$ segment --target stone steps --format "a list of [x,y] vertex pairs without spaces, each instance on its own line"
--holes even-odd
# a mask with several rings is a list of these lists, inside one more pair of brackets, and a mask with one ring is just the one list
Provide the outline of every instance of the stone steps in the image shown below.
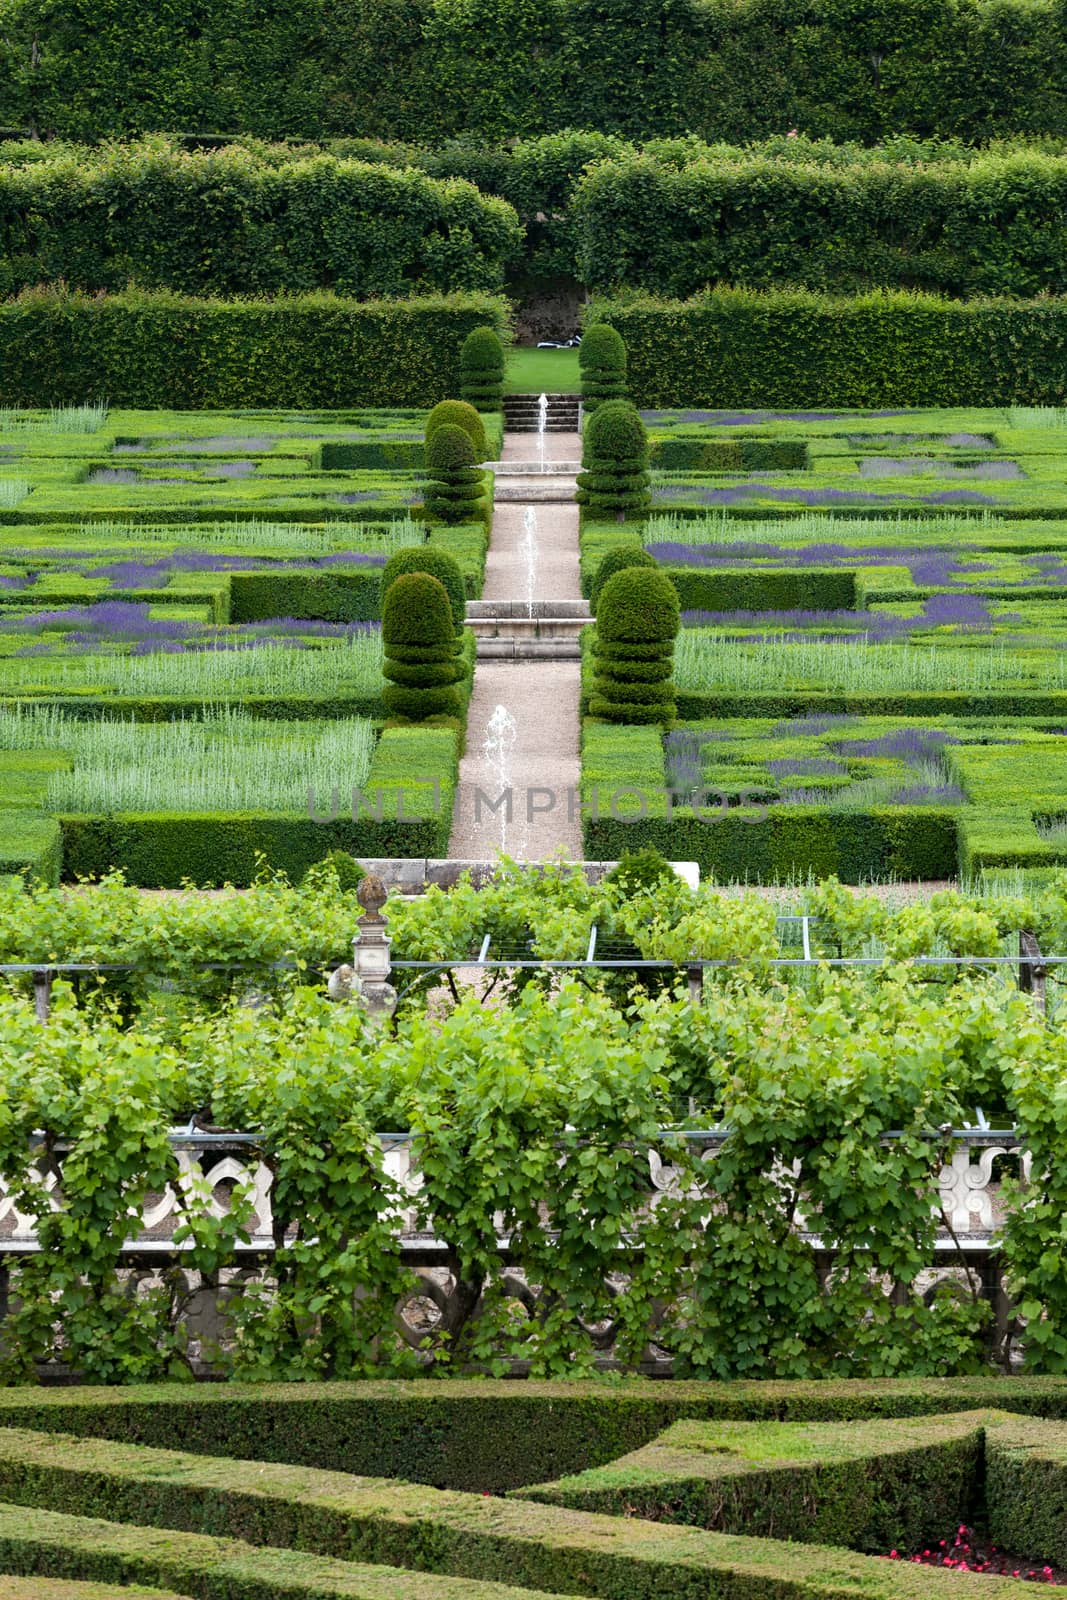
[[533,660],[581,660],[580,632],[592,620],[586,600],[538,600],[532,602],[516,601],[468,602],[466,616],[468,625],[476,635],[478,659]]
[[573,475],[547,472],[497,479],[494,485],[494,503],[575,504],[577,481]]
[[518,460],[482,463],[483,468],[493,472],[497,479],[511,477],[538,478],[551,475],[574,477],[581,468],[581,460],[548,458],[543,471],[538,461]]
[[[504,396],[505,430],[511,432],[538,432],[540,428],[540,396],[523,394]],[[577,432],[579,425],[580,396],[575,395],[554,394],[546,396],[547,404],[545,423],[545,432]]]

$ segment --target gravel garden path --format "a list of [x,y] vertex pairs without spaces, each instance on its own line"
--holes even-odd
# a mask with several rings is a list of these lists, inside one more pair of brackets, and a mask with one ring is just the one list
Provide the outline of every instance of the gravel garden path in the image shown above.
[[[579,661],[546,657],[539,659],[478,659],[467,726],[467,752],[461,763],[449,851],[452,858],[490,860],[502,851],[519,860],[536,861],[564,855],[568,860],[582,860],[582,842],[577,800],[580,775]],[[483,601],[498,602],[569,601],[580,600],[578,526],[572,474],[552,474],[552,463],[573,467],[581,452],[577,433],[546,433],[544,440],[546,475],[540,474],[540,441],[536,433],[505,433],[502,463],[531,463],[531,474],[499,474]],[[510,790],[512,815],[508,821],[506,800],[494,811],[490,804]]]

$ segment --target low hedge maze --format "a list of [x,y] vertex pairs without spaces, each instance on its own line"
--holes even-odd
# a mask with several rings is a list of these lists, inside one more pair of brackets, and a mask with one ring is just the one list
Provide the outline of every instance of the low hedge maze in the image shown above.
[[[410,727],[389,717],[383,699],[380,635],[382,575],[390,555],[433,547],[459,566],[457,582],[470,598],[481,592],[487,542],[485,522],[444,526],[424,515],[423,411],[141,412],[84,405],[0,413],[0,868],[52,881],[121,867],[145,887],[253,881],[260,858],[296,876],[333,848],[371,857],[445,854],[474,654],[473,636],[461,637],[456,702],[441,726]],[[502,420],[485,415],[486,450],[499,455]]]
[[[646,410],[653,454],[689,464],[654,473],[652,515],[622,526],[583,518],[582,582],[589,595],[608,551],[644,549],[674,584],[683,613],[673,672],[677,719],[659,727],[610,727],[587,715],[583,759],[586,851],[596,859],[651,843],[673,859],[692,859],[721,880],[787,880],[795,872],[848,879],[968,877],[1007,867],[1043,871],[1067,861],[1067,683],[1061,668],[1067,589],[1067,522],[1059,504],[1065,414],[1054,407],[1014,407],[996,411],[794,412]],[[733,450],[769,451],[791,449],[795,466],[739,472]],[[586,637],[582,703],[593,711],[595,642]]]
[[[180,1394],[156,1389],[2,1396],[0,1416],[0,1569],[51,1581],[138,1582],[197,1597],[309,1595],[476,1600],[551,1593],[642,1600],[663,1594],[864,1594],[894,1599],[959,1589],[959,1576],[876,1559],[921,1548],[967,1521],[1029,1560],[1063,1560],[1062,1505],[1067,1391],[1059,1381],[973,1379],[947,1382],[695,1385],[525,1385],[511,1391],[480,1382],[274,1386]],[[1015,1593],[1013,1580],[989,1578],[993,1594]],[[533,1481],[547,1465],[553,1480]]]

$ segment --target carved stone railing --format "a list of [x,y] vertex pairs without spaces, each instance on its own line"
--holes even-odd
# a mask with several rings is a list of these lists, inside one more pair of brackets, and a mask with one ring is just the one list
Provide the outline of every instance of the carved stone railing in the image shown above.
[[[1024,1183],[1029,1177],[1030,1159],[1010,1132],[967,1129],[945,1136],[953,1151],[939,1170],[936,1192],[930,1194],[932,1212],[941,1218],[932,1259],[917,1288],[928,1298],[948,1281],[958,1283],[965,1271],[973,1274],[993,1307],[996,1335],[1005,1353],[1011,1342],[1013,1312],[1001,1280],[995,1236],[1004,1216],[998,1166],[1006,1162]],[[174,1132],[171,1136],[179,1173],[178,1184],[196,1208],[207,1206],[219,1217],[227,1211],[233,1189],[240,1185],[252,1205],[248,1242],[235,1246],[233,1266],[220,1275],[220,1289],[196,1295],[188,1322],[194,1366],[200,1349],[225,1339],[225,1300],[245,1281],[261,1276],[275,1248],[270,1171],[257,1155],[254,1135]],[[408,1201],[396,1216],[401,1252],[413,1274],[411,1291],[397,1310],[397,1332],[414,1347],[418,1348],[447,1313],[452,1288],[443,1241],[418,1227],[417,1198],[421,1182],[417,1168],[417,1148],[410,1134],[381,1135],[385,1170]],[[178,1195],[170,1188],[150,1200],[123,1244],[123,1266],[132,1286],[153,1281],[164,1266],[181,1265],[182,1250],[173,1237],[184,1210]],[[7,1187],[0,1183],[0,1270],[39,1249],[33,1217],[19,1212]],[[537,1294],[508,1263],[509,1241],[497,1217],[502,1276],[510,1296],[534,1314]],[[677,1188],[679,1172],[654,1149],[649,1150],[649,1203],[652,1207]],[[730,1133],[726,1129],[688,1133],[688,1143],[701,1151],[700,1160],[713,1161]],[[54,1208],[60,1208],[63,1147],[58,1147],[42,1184]],[[800,1216],[796,1227],[811,1249],[832,1262],[833,1251],[810,1219]],[[641,1369],[651,1373],[670,1372],[670,1360],[651,1344]],[[609,1366],[614,1328],[606,1323],[594,1340]],[[625,1276],[626,1260],[620,1257],[620,1276]],[[196,1288],[195,1273],[188,1273],[191,1288]]]
[[[1010,1131],[964,1129],[945,1136],[956,1147],[938,1174],[937,1195],[931,1194],[931,1208],[944,1219],[936,1244],[937,1251],[989,1251],[1004,1216],[997,1163],[1007,1160],[1025,1183],[1030,1175],[1030,1158]],[[231,1190],[240,1185],[251,1201],[252,1217],[249,1242],[236,1248],[253,1255],[274,1250],[270,1171],[255,1154],[256,1136],[245,1134],[174,1133],[171,1138],[179,1171],[178,1185],[198,1204],[206,1194],[208,1207],[219,1217],[228,1210]],[[410,1201],[398,1218],[401,1247],[407,1251],[444,1252],[443,1243],[416,1225],[417,1198],[421,1185],[413,1136],[405,1134],[382,1134],[384,1170]],[[172,1238],[181,1216],[179,1197],[171,1187],[151,1200],[124,1243],[129,1254],[180,1253]],[[35,1219],[19,1212],[7,1186],[0,1179],[0,1253],[31,1253],[37,1250]],[[677,1183],[677,1171],[652,1148],[649,1152],[650,1204],[671,1191]],[[712,1160],[729,1135],[728,1129],[686,1133],[687,1142],[702,1149],[701,1160]],[[52,1171],[40,1180],[55,1210],[61,1205],[59,1178]],[[801,1218],[800,1232],[817,1248],[825,1248],[818,1231]],[[498,1229],[500,1249],[506,1254],[507,1236]],[[56,1151],[61,1166],[63,1146]]]

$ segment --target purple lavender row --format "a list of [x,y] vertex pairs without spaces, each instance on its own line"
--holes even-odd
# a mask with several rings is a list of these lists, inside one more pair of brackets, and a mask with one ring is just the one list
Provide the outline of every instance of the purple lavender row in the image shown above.
[[760,632],[743,636],[755,642],[803,642],[814,633],[847,642],[865,634],[870,642],[891,641],[931,627],[953,626],[961,632],[987,634],[992,632],[996,621],[1022,623],[1024,619],[1013,612],[994,620],[985,601],[972,593],[934,595],[924,601],[922,612],[912,617],[903,617],[885,613],[848,610],[811,611],[800,608],[762,611],[737,610],[729,611],[686,610],[681,615],[685,627],[742,628],[761,628]]

